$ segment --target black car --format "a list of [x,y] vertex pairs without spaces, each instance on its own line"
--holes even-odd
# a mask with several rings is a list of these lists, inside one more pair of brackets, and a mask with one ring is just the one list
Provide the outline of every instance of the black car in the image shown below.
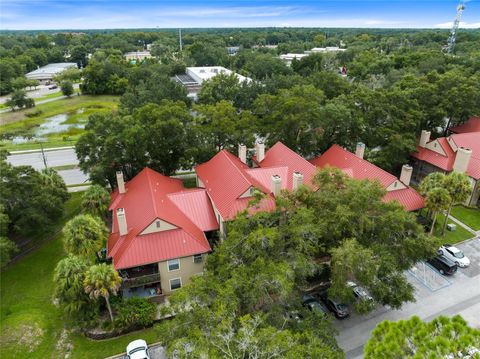
[[426,262],[436,269],[443,275],[453,275],[457,270],[457,265],[452,261],[443,255],[439,255],[429,260]]
[[348,317],[350,313],[348,307],[344,304],[338,302],[332,299],[327,296],[322,296],[322,300],[330,311],[334,314],[337,319],[342,319]]
[[324,315],[328,313],[328,309],[316,298],[313,296],[309,294],[304,294],[302,298],[303,305],[310,310],[318,313]]

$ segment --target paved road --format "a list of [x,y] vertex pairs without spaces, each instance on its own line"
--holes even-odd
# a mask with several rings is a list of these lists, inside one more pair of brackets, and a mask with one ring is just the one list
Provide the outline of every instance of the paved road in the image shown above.
[[[76,165],[79,163],[74,149],[72,148],[70,149],[66,149],[51,151],[46,151],[44,152],[46,159],[47,165],[50,167],[55,167],[69,165]],[[7,161],[16,166],[25,165],[29,165],[38,170],[44,168],[43,158],[41,152],[33,152],[29,153],[16,153],[11,155],[7,157]]]
[[347,359],[358,359],[363,357],[363,346],[368,340],[372,331],[378,323],[384,320],[390,320],[395,321],[409,318],[414,315],[428,321],[433,319],[440,315],[453,316],[459,314],[473,327],[480,328],[480,289],[480,238],[476,238],[458,245],[470,259],[472,263],[469,268],[459,268],[458,272],[452,277],[445,277],[448,281],[448,286],[433,292],[409,274],[409,280],[414,286],[416,290],[416,298],[417,302],[404,305],[401,310],[393,310],[383,307],[365,316],[352,315],[352,317],[342,321],[336,320],[335,325],[339,332],[337,339],[340,346],[346,353]]
[[[47,164],[50,167],[54,167],[70,165],[77,165],[79,162],[76,156],[75,150],[72,147],[67,149],[64,149],[44,152]],[[23,153],[16,153],[7,157],[8,162],[9,162],[15,166],[28,165],[38,170],[45,168],[41,152],[37,152]],[[82,184],[88,181],[88,176],[79,169],[71,169],[67,170],[60,170],[58,172],[64,180],[67,186],[72,185]]]

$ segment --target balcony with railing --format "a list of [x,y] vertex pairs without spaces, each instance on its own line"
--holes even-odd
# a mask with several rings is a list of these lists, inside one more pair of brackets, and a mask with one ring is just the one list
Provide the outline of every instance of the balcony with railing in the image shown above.
[[160,282],[160,274],[158,270],[158,266],[155,264],[149,265],[133,268],[127,270],[119,271],[122,278],[122,288],[126,289],[134,287],[142,286],[154,283]]

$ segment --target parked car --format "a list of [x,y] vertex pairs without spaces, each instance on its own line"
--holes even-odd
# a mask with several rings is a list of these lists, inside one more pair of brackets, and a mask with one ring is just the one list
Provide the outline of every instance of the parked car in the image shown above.
[[351,287],[354,294],[356,298],[360,300],[364,300],[373,301],[373,299],[369,292],[364,288],[351,281],[347,281],[347,286]]
[[59,87],[56,85],[51,85],[53,86],[49,86],[48,89],[51,90],[56,89]]
[[457,265],[452,261],[445,256],[443,255],[439,255],[427,261],[427,263],[428,263],[436,269],[443,275],[453,275],[457,270]]
[[344,304],[337,301],[328,297],[328,296],[325,295],[321,297],[321,298],[323,302],[327,307],[335,316],[338,319],[342,319],[348,317],[350,313],[348,307]]
[[148,347],[146,341],[141,339],[139,339],[129,343],[127,346],[126,351],[128,359],[150,359],[150,357],[148,353]]
[[304,306],[310,310],[318,313],[324,315],[328,313],[328,309],[316,298],[310,294],[304,294],[302,297],[302,301]]
[[442,255],[454,262],[457,266],[462,267],[468,267],[470,264],[470,260],[464,255],[463,251],[454,246],[447,244],[444,245],[439,248],[438,253]]

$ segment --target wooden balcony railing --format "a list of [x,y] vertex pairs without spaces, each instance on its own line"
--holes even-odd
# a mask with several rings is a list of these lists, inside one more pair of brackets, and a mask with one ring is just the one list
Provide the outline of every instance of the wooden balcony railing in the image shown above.
[[154,274],[150,274],[142,276],[129,278],[123,278],[122,287],[126,289],[127,288],[135,287],[139,286],[153,283],[158,282],[160,282],[160,274],[158,273],[152,273]]

